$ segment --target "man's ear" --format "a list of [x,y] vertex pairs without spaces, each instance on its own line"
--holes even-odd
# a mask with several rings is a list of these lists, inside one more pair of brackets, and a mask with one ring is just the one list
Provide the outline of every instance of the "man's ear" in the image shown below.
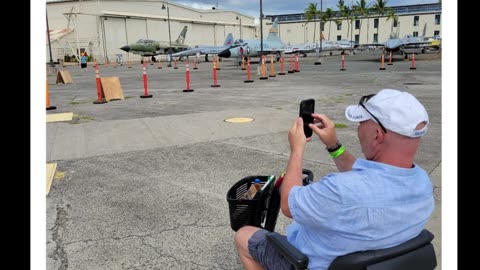
[[375,138],[379,144],[383,143],[385,134],[381,128],[379,127],[377,128],[376,129],[376,136]]

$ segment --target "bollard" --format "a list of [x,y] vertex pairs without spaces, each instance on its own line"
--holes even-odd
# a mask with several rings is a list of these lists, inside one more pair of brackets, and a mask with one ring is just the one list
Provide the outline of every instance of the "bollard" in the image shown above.
[[157,69],[162,69],[161,60],[159,56],[157,67]]
[[245,61],[243,55],[241,57],[242,61],[241,59],[241,70],[245,70]]
[[269,78],[266,75],[265,58],[267,57],[264,55],[262,55],[261,58],[262,63],[261,66],[261,75],[260,80],[265,80]]
[[97,97],[97,101],[94,101],[93,104],[99,104],[108,103],[103,99],[102,94],[102,87],[100,77],[98,63],[97,65],[96,60],[94,63],[96,78]]
[[300,72],[299,65],[299,61],[298,52],[295,56],[295,70],[293,71],[297,72]]
[[216,64],[215,60],[213,63],[213,85],[212,83],[211,87],[218,87],[221,85],[217,84]]
[[251,80],[250,64],[250,58],[248,55],[247,60],[247,80],[244,80],[244,83],[250,83],[255,81]]
[[129,59],[129,55],[128,53],[127,60],[127,64],[128,68],[133,68],[131,66],[130,57]]
[[112,64],[112,67],[115,68],[117,67],[117,63],[115,59]]
[[382,52],[381,59],[381,65],[379,69],[380,70],[385,70],[384,63],[384,52]]
[[415,55],[413,51],[412,56],[412,67],[411,65],[410,70],[415,70],[416,69],[415,64]]
[[220,60],[219,62],[220,58],[219,57],[215,57],[215,61],[217,62],[216,65],[216,70],[220,70]]
[[344,61],[345,63],[344,54],[342,54],[342,58],[341,67],[340,71],[345,71],[346,69],[345,68]]
[[197,64],[197,58],[199,57],[195,56],[194,61],[194,68],[192,69],[197,70],[198,69]]
[[293,56],[294,55],[290,54],[290,67],[288,73],[294,73],[293,66]]
[[284,68],[284,56],[282,55],[280,59],[280,73],[279,71],[278,75],[285,75]]
[[174,59],[174,69],[178,69],[177,63],[177,59]]
[[57,108],[54,106],[50,106],[50,101],[48,87],[48,78],[46,81],[46,110],[53,110]]
[[273,55],[271,55],[270,66],[270,73],[269,77],[276,77],[275,73],[274,72],[274,62],[273,64],[274,59]]
[[393,65],[392,62],[392,51],[390,51],[389,58],[389,63],[386,65]]
[[143,61],[143,73],[144,91],[144,95],[141,95],[140,98],[150,98],[153,96],[148,94],[148,81],[146,71],[146,61]]
[[186,87],[187,85],[186,89],[183,90],[183,92],[193,92],[194,90],[190,88],[190,75],[189,64],[189,60],[187,59],[185,64],[186,68]]

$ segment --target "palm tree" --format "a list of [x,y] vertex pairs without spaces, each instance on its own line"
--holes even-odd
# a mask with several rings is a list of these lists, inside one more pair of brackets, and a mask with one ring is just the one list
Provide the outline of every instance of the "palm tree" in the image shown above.
[[[342,8],[342,10],[340,11],[343,18],[345,18],[347,21],[347,39],[350,33],[350,29],[351,19],[350,9],[349,7],[344,5]],[[351,36],[350,39],[351,41]]]
[[[393,9],[389,9],[388,12],[386,21],[387,20],[392,19],[391,30],[391,32],[393,32],[394,22],[396,22],[398,19],[398,17],[395,13]],[[397,29],[398,31],[398,28]]]
[[[365,18],[366,16],[367,20],[367,44],[368,42],[368,25],[369,19],[368,21],[369,9],[369,4],[367,4],[366,0],[359,0],[358,2],[357,0],[355,7],[354,5],[354,9],[357,14],[357,15],[361,16]],[[362,20],[361,19],[359,29],[359,33],[361,33],[362,24]]]
[[[338,19],[343,20],[345,18],[347,18],[348,12],[346,15],[344,10],[345,8],[345,1],[343,0],[338,0],[337,7],[338,7],[338,11],[340,15],[340,18]],[[338,26],[340,24],[342,24],[340,20],[340,23],[336,22]],[[348,36],[348,32],[350,32],[351,31],[347,31],[347,38]]]
[[[305,10],[305,15],[307,19],[306,24],[308,24],[312,19],[315,20],[316,20],[318,12],[317,7],[317,3],[310,3]],[[314,20],[313,42],[315,43],[316,24]]]
[[333,15],[333,10],[331,8],[327,8],[323,15],[323,20],[330,22],[329,23],[329,27],[328,40],[330,40],[331,27],[331,23]]
[[380,16],[382,16],[386,15],[389,9],[386,5],[388,1],[389,0],[375,0],[377,1],[373,4],[372,9],[374,10],[377,15],[378,24],[377,27],[377,38],[378,39],[379,26],[379,20]]

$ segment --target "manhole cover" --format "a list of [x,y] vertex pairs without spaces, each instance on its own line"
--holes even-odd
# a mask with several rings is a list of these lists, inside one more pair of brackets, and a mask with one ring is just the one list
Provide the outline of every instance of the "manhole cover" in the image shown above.
[[229,118],[224,120],[225,122],[236,123],[244,123],[254,121],[254,118],[246,117],[237,117],[235,118]]

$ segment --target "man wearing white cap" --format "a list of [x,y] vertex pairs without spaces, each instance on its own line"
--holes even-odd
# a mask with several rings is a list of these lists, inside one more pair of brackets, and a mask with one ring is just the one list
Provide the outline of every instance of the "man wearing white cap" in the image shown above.
[[[307,186],[302,186],[302,178],[303,156],[306,143],[311,138],[305,138],[302,117],[297,118],[290,130],[288,136],[291,152],[281,190],[281,208],[284,215],[293,219],[293,223],[287,227],[287,240],[309,258],[308,269],[326,269],[336,257],[358,251],[382,249],[398,245],[418,235],[424,227],[434,209],[433,189],[428,174],[413,161],[421,138],[427,132],[429,121],[425,107],[410,93],[385,88],[376,94],[361,97],[359,104],[350,106],[345,110],[345,115],[348,120],[359,123],[357,131],[362,151],[366,159],[354,157],[337,139],[334,122],[322,114],[312,114],[315,123],[308,125],[325,145],[340,172],[327,175]],[[254,227],[246,226],[237,231],[236,244],[242,262],[246,269],[288,269],[284,260],[265,239],[266,230]]]

